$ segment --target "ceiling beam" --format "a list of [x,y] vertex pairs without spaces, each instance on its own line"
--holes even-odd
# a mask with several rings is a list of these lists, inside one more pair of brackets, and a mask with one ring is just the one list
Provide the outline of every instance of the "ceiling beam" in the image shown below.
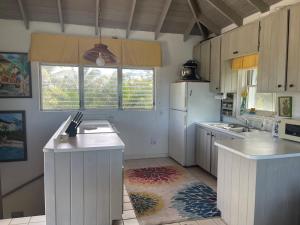
[[204,38],[207,38],[207,35],[205,31],[202,26],[202,24],[206,27],[211,31],[217,35],[218,35],[221,33],[221,29],[216,25],[209,19],[207,17],[202,14],[200,7],[198,4],[196,0],[188,0],[188,3],[192,12],[194,19],[200,31]]
[[270,6],[262,0],[246,0],[261,12],[264,13],[262,12],[266,12],[270,10]]
[[29,29],[29,21],[26,13],[24,8],[23,1],[21,0],[17,0],[17,1],[21,15],[23,19],[25,27],[27,28],[25,29]]
[[95,35],[98,35],[99,31],[99,12],[100,0],[96,0],[96,11],[95,26]]
[[126,33],[126,38],[130,37],[129,36],[130,31],[132,26],[134,13],[136,5],[136,0],[132,0],[132,3],[129,16],[127,28]]
[[241,26],[243,23],[243,18],[239,15],[231,8],[222,0],[207,0],[212,6],[216,8],[219,12],[230,20],[238,26]]
[[62,11],[61,0],[57,0],[58,11],[59,19],[61,27],[61,31],[64,32],[64,24],[63,15]]
[[157,39],[159,35],[164,22],[170,7],[172,2],[172,0],[165,0],[165,2],[162,12],[160,16],[159,21],[155,30],[155,40]]

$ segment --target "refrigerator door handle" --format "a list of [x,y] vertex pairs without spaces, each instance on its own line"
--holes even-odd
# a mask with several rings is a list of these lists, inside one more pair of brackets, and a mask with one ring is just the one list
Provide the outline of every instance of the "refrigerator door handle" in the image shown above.
[[189,96],[192,96],[192,90],[190,90],[190,92]]

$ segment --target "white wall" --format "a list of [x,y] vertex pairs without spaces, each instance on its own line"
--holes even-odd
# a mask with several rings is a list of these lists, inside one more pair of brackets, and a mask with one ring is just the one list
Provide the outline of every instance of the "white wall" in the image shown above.
[[[200,41],[200,37],[193,37],[186,42],[183,42],[183,36],[175,34],[161,34],[159,40],[162,46],[163,62],[163,66],[156,69],[156,110],[147,112],[127,111],[109,111],[85,112],[85,118],[91,119],[104,118],[108,118],[114,123],[121,133],[120,135],[126,145],[125,154],[126,158],[154,157],[166,156],[168,149],[168,124],[169,84],[177,79],[178,70],[183,62],[192,57],[192,49],[196,42]],[[39,100],[38,69],[37,65],[32,65],[32,78],[33,98],[29,99],[0,99],[0,110],[26,110],[27,133],[28,147],[28,161],[23,162],[1,163],[2,183],[2,190],[5,192],[39,174],[43,171],[43,157],[42,150],[43,146],[60,124],[67,116],[69,112],[43,112],[39,111]],[[60,29],[59,24],[50,23],[34,22],[30,22],[30,30],[25,29],[22,21],[6,20],[0,20],[0,51],[27,52],[30,46],[30,34],[37,31],[59,33]],[[70,34],[89,35],[94,35],[94,27],[71,25],[66,25],[66,33]],[[153,40],[154,34],[151,32],[130,32],[130,38],[134,39]],[[116,29],[103,29],[103,36],[113,36],[125,38],[125,31]],[[157,144],[151,144],[152,139]]]

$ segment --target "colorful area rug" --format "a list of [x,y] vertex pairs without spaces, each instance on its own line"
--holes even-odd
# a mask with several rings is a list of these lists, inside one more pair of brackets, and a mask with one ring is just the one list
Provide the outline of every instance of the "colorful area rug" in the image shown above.
[[171,165],[169,166],[127,169],[125,172],[125,184],[135,212],[140,224],[147,225],[153,225],[178,222],[189,220],[207,218],[220,216],[220,212],[216,206],[216,192],[208,186],[195,178],[184,168],[177,165]]

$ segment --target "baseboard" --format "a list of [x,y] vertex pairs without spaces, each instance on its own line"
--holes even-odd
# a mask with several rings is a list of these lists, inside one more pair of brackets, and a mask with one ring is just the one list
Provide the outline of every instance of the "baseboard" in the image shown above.
[[168,153],[162,153],[158,154],[134,154],[130,155],[132,154],[129,155],[125,154],[124,157],[125,160],[134,159],[139,159],[154,158],[161,158],[168,157]]

